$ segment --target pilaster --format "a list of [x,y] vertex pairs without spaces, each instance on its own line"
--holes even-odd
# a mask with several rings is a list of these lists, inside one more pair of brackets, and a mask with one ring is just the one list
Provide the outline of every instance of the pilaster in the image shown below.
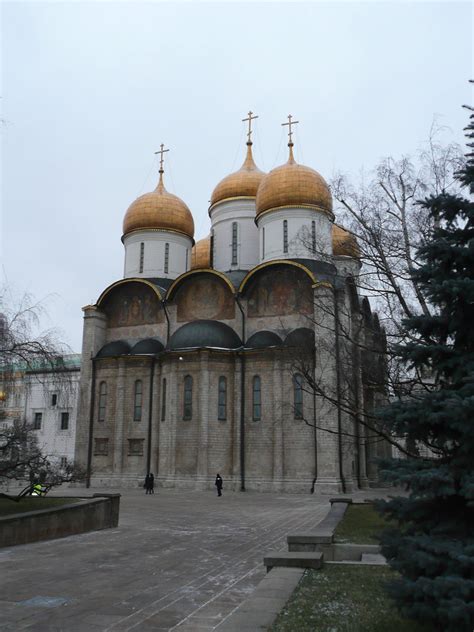
[[314,318],[316,351],[315,374],[315,380],[322,395],[318,395],[316,399],[317,415],[317,424],[318,470],[315,491],[334,493],[342,491],[343,487],[340,472],[341,447],[339,441],[338,431],[337,390],[336,333],[336,321],[333,288],[329,283],[318,283],[314,289]]
[[199,449],[197,459],[197,485],[200,486],[205,482],[209,475],[208,468],[208,434],[209,412],[209,351],[201,351],[199,361],[199,392],[195,394],[198,396],[198,413],[199,435],[198,443]]
[[127,448],[126,430],[125,392],[126,386],[126,372],[125,361],[119,358],[116,385],[116,391],[115,396],[116,400],[114,426],[113,461],[113,474],[118,475],[123,473],[123,463],[124,453]]

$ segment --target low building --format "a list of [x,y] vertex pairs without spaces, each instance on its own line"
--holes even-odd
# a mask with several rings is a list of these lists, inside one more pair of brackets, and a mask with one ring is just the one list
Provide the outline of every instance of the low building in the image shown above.
[[74,463],[79,382],[80,378],[81,358],[79,354],[72,354],[56,358],[53,365],[40,364],[28,367],[19,365],[15,367],[13,372],[9,371],[8,384],[4,384],[0,398],[0,424],[9,425],[16,421],[26,421],[32,426],[43,454],[63,465]]

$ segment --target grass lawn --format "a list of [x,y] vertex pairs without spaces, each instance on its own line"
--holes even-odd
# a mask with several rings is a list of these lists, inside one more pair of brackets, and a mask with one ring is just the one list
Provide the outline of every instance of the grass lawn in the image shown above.
[[432,628],[401,618],[394,606],[385,593],[383,584],[397,575],[387,567],[367,566],[327,565],[321,570],[308,570],[287,604],[269,631],[274,632],[432,632]]
[[0,498],[0,517],[20,513],[38,510],[39,509],[46,509],[58,506],[77,502],[82,499],[67,498],[39,497],[24,497],[18,503],[4,498]]
[[384,530],[389,523],[377,513],[371,504],[365,505],[349,505],[343,519],[339,524],[334,535],[334,542],[343,543],[347,542],[361,544],[378,544],[377,534]]

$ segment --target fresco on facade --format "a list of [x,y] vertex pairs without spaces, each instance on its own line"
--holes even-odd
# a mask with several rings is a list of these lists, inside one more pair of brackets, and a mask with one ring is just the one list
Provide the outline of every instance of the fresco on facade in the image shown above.
[[108,326],[112,328],[161,323],[164,321],[164,314],[158,297],[151,288],[143,284],[131,282],[118,287],[111,291],[102,304],[102,308],[108,316]]
[[175,302],[177,305],[177,321],[182,322],[203,319],[223,320],[235,318],[235,305],[233,296],[228,287],[224,282],[212,275],[205,275],[197,277],[196,276],[186,279],[176,293]]
[[296,268],[287,266],[279,268],[273,266],[264,269],[254,277],[247,292],[248,306],[248,317],[276,316],[289,315],[297,313],[306,314],[311,314],[313,310],[312,291],[310,278],[304,272]]

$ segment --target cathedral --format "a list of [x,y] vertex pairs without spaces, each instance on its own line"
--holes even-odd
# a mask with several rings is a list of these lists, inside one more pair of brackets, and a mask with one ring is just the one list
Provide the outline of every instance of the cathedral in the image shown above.
[[123,220],[124,276],[104,289],[95,304],[84,307],[82,361],[75,460],[87,468],[89,485],[119,487],[142,485],[146,472],[153,472],[157,486],[212,489],[217,472],[223,477],[225,489],[272,491],[338,493],[366,487],[377,482],[376,458],[387,453],[387,445],[372,439],[362,420],[384,395],[371,386],[371,366],[381,366],[377,353],[384,335],[366,299],[358,295],[356,281],[361,267],[359,247],[353,235],[334,223],[331,192],[321,174],[294,161],[291,115],[288,119],[288,161],[265,174],[256,166],[252,152],[252,113],[248,113],[247,153],[240,169],[222,179],[213,190],[209,206],[210,234],[195,244],[193,216],[185,202],[165,189],[163,144],[156,190],[142,195],[129,206]]

